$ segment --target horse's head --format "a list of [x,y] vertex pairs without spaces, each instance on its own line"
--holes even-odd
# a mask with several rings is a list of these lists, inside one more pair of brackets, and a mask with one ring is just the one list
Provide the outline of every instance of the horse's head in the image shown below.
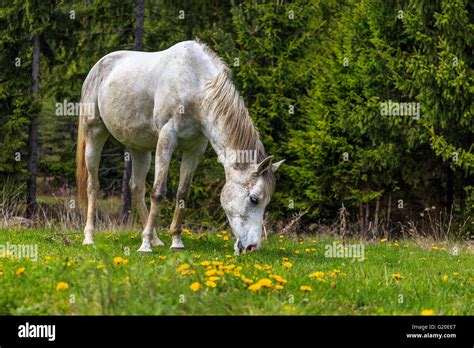
[[256,250],[260,247],[262,231],[264,211],[271,198],[275,188],[275,183],[274,174],[285,160],[272,164],[272,156],[266,158],[258,164],[250,164],[239,168],[239,166],[231,166],[226,169],[226,182],[221,193],[221,204],[226,213],[233,232],[237,240],[234,247],[236,253]]

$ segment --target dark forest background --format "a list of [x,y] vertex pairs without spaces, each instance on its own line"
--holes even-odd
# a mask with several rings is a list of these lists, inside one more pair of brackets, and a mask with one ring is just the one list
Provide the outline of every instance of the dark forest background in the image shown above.
[[[82,83],[95,62],[108,53],[117,50],[160,51],[184,40],[199,38],[220,55],[233,71],[233,79],[244,99],[268,153],[287,160],[278,174],[277,190],[267,210],[266,223],[281,231],[294,229],[316,233],[328,230],[373,237],[403,234],[445,236],[468,236],[474,228],[472,217],[474,200],[473,107],[474,85],[473,77],[474,3],[467,0],[376,0],[220,1],[214,0],[184,1],[155,0],[55,1],[3,1],[0,10],[0,210],[5,215],[20,215],[36,220],[51,215],[51,206],[63,202],[69,210],[78,209],[74,202],[77,113],[57,115],[58,104],[79,102]],[[203,225],[218,226],[226,221],[219,203],[219,194],[224,182],[223,172],[210,146],[207,155],[196,172],[188,205],[188,219]],[[111,204],[114,217],[123,222],[129,220],[130,203],[126,185],[128,172],[124,159],[125,148],[111,139],[106,145],[100,171],[102,197]],[[389,102],[421,103],[420,117],[381,115],[381,104]],[[179,163],[174,160],[170,174],[168,196],[173,200],[178,182]],[[174,204],[166,203],[160,215],[162,226],[169,224]],[[151,186],[152,170],[147,181]]]

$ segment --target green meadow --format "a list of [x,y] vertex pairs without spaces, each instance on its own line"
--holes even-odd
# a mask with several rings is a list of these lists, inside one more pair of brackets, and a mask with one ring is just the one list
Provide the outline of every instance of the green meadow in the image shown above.
[[[228,232],[212,233],[196,233],[185,231],[183,239],[187,249],[180,251],[170,250],[166,247],[156,248],[152,254],[136,253],[141,240],[138,231],[97,233],[95,246],[82,246],[82,234],[59,232],[53,229],[2,229],[0,233],[0,257],[0,315],[474,315],[474,257],[465,244],[441,244],[383,240],[375,242],[363,242],[365,258],[326,258],[326,245],[332,245],[334,239],[307,237],[297,239],[270,235],[259,251],[237,256],[233,254],[233,238]],[[12,246],[32,245],[38,252],[27,257],[19,257]],[[169,247],[171,238],[163,231],[159,236]],[[358,241],[346,241],[345,245]]]

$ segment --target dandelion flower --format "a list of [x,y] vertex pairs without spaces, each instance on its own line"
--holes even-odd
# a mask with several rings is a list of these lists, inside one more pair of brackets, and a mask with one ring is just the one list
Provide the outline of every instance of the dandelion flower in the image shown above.
[[318,271],[313,273],[309,275],[308,276],[308,277],[313,278],[323,278],[325,274],[325,273],[321,271]]
[[287,283],[287,280],[286,280],[280,276],[278,275],[270,275],[270,277],[274,279],[278,282],[283,284]]
[[114,260],[114,263],[116,266],[122,262],[123,260],[123,258],[121,257],[114,257],[113,262]]
[[187,263],[186,263],[184,264],[183,264],[176,268],[176,272],[180,273],[180,272],[184,271],[184,270],[189,268],[191,266]]
[[156,261],[155,260],[151,260],[147,263],[151,265],[154,264],[155,264]]
[[277,290],[281,290],[285,288],[281,285],[277,284],[273,287]]
[[25,273],[25,267],[23,267],[19,268],[16,272],[16,275],[19,276]]
[[251,285],[247,288],[251,291],[255,292],[261,289],[261,287],[262,287],[260,283],[256,283]]
[[202,261],[200,264],[200,265],[205,266],[209,266],[211,264],[210,261]]
[[308,291],[308,292],[313,290],[311,286],[306,285],[302,285],[300,288],[300,290],[304,291]]
[[263,287],[271,287],[272,283],[273,282],[269,279],[265,278],[261,279],[257,282]]
[[216,274],[217,270],[213,269],[206,271],[205,274],[207,276],[214,276],[212,275]]
[[167,256],[159,256],[157,257],[161,260],[166,260]]
[[446,275],[444,275],[441,277],[442,281],[446,282],[448,279],[448,275],[444,274]]
[[216,281],[220,279],[220,277],[214,276],[211,277],[210,276],[208,280],[211,281],[215,282]]
[[254,281],[253,280],[245,277],[246,276],[241,276],[241,278],[245,283],[250,284]]
[[384,243],[388,240],[385,238],[384,238],[380,240],[380,243]]
[[283,267],[288,268],[288,269],[293,267],[293,264],[289,262],[284,262],[283,265]]
[[69,288],[69,285],[67,283],[63,282],[59,282],[56,287],[56,290],[59,291],[65,290]]
[[190,285],[190,289],[195,292],[201,289],[202,287],[202,285],[200,283],[196,282],[195,282]]
[[209,280],[205,282],[205,285],[209,287],[215,288],[217,285],[214,281]]
[[394,279],[401,280],[399,279],[404,279],[404,277],[400,274],[391,274],[391,278],[392,276]]
[[439,247],[437,246],[432,246],[432,249],[435,250],[439,250]]
[[422,316],[430,316],[434,315],[434,311],[432,310],[422,310],[421,313]]

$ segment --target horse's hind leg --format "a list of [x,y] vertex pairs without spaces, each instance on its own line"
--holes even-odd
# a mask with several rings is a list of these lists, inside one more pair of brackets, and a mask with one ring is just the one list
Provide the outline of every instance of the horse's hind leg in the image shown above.
[[193,175],[206,149],[208,142],[204,137],[202,140],[196,143],[192,147],[186,148],[183,152],[180,170],[180,175],[179,184],[176,197],[176,204],[172,224],[171,222],[170,232],[172,236],[172,242],[171,249],[184,249],[184,245],[180,237],[182,230],[181,219],[182,221],[183,204],[187,198]]
[[98,175],[99,170],[100,158],[103,147],[110,134],[103,123],[100,121],[85,125],[85,160],[88,174],[87,185],[87,198],[88,202],[87,215],[87,220],[84,232],[84,243],[85,245],[94,243],[93,239],[94,231],[95,208],[97,196],[100,187]]
[[166,184],[170,161],[177,144],[177,137],[173,122],[171,119],[160,131],[159,138],[157,145],[155,156],[155,176],[154,183],[151,195],[151,207],[147,222],[142,235],[142,243],[138,251],[143,252],[152,252],[152,248],[154,222],[157,216],[159,203],[162,202],[165,197],[166,191]]
[[[130,189],[132,194],[133,202],[137,207],[140,218],[144,228],[146,224],[148,216],[148,210],[145,201],[145,197],[146,177],[150,169],[151,157],[151,153],[147,151],[129,150],[131,155],[132,163],[132,173],[130,181]],[[158,237],[154,229],[152,244],[154,246],[162,246],[164,245]]]

